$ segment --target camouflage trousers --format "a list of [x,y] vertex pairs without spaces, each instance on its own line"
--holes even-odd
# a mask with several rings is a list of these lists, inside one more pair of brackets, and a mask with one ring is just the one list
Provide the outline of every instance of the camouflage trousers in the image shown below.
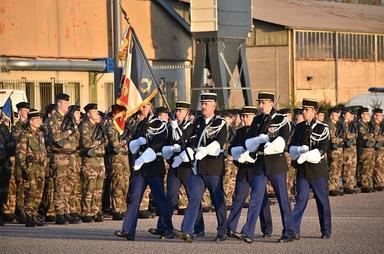
[[4,213],[4,210],[8,197],[9,182],[11,175],[10,163],[5,160],[1,160],[0,163],[0,215]]
[[84,157],[82,161],[81,173],[83,186],[82,191],[82,214],[85,216],[94,216],[101,211],[101,202],[103,186],[104,178],[105,174],[104,159],[103,157],[91,157],[93,158]]
[[56,212],[55,213],[54,200],[54,182],[53,171],[55,167],[54,166],[54,161],[53,154],[52,154],[48,156],[48,169],[46,172],[44,185],[44,189],[39,213],[42,215],[47,216],[55,216]]
[[233,160],[232,157],[228,155],[226,159],[225,160],[225,174],[223,180],[223,185],[225,194],[225,198],[226,206],[232,206],[233,197],[235,188],[236,177],[237,171],[237,167],[233,164]]
[[363,149],[361,155],[360,154],[361,172],[361,186],[363,187],[370,188],[371,186],[371,180],[373,175],[375,163],[375,153],[374,149]]
[[11,157],[10,158],[10,162],[11,176],[9,180],[8,197],[7,202],[4,208],[4,213],[7,214],[11,215],[15,213],[16,209],[22,211],[20,210],[24,210],[24,186],[20,170],[16,165],[16,161],[14,156],[13,156]]
[[329,166],[328,179],[328,189],[331,190],[337,190],[341,188],[340,179],[342,174],[343,160],[343,149],[341,148],[337,148],[339,149],[330,150],[327,157],[328,159]]
[[127,207],[127,195],[128,191],[130,174],[130,170],[128,162],[128,157],[125,155],[112,155],[112,168],[111,189],[110,194],[111,202],[111,206],[113,211],[118,213],[122,213],[126,211]]
[[81,208],[82,190],[81,185],[82,187],[81,174],[81,156],[77,153],[75,156],[75,166],[73,171],[69,171],[68,179],[74,182],[71,184],[71,188],[68,188],[68,192],[69,196],[68,200],[69,210],[70,213],[81,215]]
[[344,188],[348,188],[351,189],[355,188],[356,184],[357,184],[356,179],[357,157],[357,154],[356,147],[353,147],[349,148],[345,148],[343,154],[343,176],[342,174],[343,180]]
[[178,205],[178,209],[186,209],[188,205],[188,197],[184,186],[182,185],[181,185],[179,194]]
[[290,155],[289,152],[286,152],[284,153],[287,161],[288,166],[287,177],[287,191],[289,196],[295,196],[295,180],[296,172],[294,167],[292,167],[291,162],[292,160]]
[[24,181],[23,179],[25,200],[24,201],[24,211],[27,216],[37,216],[39,207],[41,202],[44,188],[45,174],[45,167],[38,164],[32,164],[28,166],[28,172],[30,179]]
[[76,170],[76,154],[54,154],[54,161],[53,165],[55,174],[54,181],[54,203],[56,215],[62,215],[65,213],[70,213],[69,206],[69,198],[72,191],[75,179],[74,173]]
[[384,185],[384,149],[380,149],[375,151],[375,163],[373,175],[373,181],[374,187],[383,187]]

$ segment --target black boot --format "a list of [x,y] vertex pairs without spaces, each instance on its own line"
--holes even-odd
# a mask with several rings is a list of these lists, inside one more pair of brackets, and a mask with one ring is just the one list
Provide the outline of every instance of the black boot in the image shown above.
[[103,222],[104,220],[104,219],[101,212],[99,212],[99,214],[98,212],[94,218],[94,221],[97,222]]
[[124,215],[122,213],[114,212],[113,215],[112,220],[119,220],[120,221],[124,219]]
[[56,219],[55,224],[62,225],[67,224],[67,222],[64,216],[65,215],[56,215]]
[[4,226],[5,225],[4,221],[4,217],[3,213],[0,213],[0,226]]
[[36,223],[34,217],[30,216],[32,215],[28,215],[26,216],[25,225],[27,227],[35,227]]
[[21,224],[25,224],[26,222],[26,216],[24,210],[20,209],[16,209],[15,214],[15,218],[17,222]]
[[64,214],[64,217],[66,221],[70,224],[77,224],[79,223],[79,219],[77,218],[75,218],[68,214]]
[[57,217],[53,215],[49,215],[45,217],[45,222],[55,222],[56,218]]

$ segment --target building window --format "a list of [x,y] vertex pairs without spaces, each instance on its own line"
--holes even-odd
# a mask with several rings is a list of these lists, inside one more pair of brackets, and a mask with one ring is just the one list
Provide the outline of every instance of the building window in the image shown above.
[[45,108],[48,104],[55,103],[54,99],[56,94],[63,93],[67,93],[70,97],[70,101],[69,101],[71,105],[75,104],[77,102],[79,106],[80,92],[80,82],[68,81],[54,81],[54,83],[51,81],[44,81],[39,83],[40,97],[40,101],[41,109],[45,109]]
[[384,35],[378,35],[377,38],[377,49],[378,47],[377,60],[380,61],[384,61]]
[[27,81],[25,84],[25,90],[27,99],[30,104],[32,108],[36,108],[35,91],[34,93],[35,85],[35,84],[36,83]]
[[339,33],[338,36],[338,58],[345,60],[353,60],[374,61],[375,59],[375,35],[359,34],[355,34]]
[[334,33],[330,32],[304,31],[296,31],[296,58],[299,59],[327,60],[334,60]]
[[105,83],[104,84],[104,88],[103,95],[104,93],[106,100],[105,99],[105,104],[108,108],[109,107],[114,104],[115,104],[114,97],[115,99],[114,92],[114,83],[112,82],[107,82]]

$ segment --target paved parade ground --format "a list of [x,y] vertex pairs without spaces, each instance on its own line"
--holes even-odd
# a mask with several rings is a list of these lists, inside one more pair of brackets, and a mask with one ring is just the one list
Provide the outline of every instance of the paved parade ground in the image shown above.
[[[288,243],[275,243],[281,234],[281,223],[278,205],[272,205],[272,211],[274,227],[273,237],[266,239],[261,238],[259,224],[256,231],[257,237],[253,244],[248,244],[241,241],[232,239],[218,243],[212,241],[216,233],[216,219],[214,213],[205,213],[206,236],[202,238],[196,238],[192,244],[183,242],[178,239],[166,240],[162,241],[147,232],[148,228],[156,226],[156,219],[139,220],[137,233],[135,242],[130,242],[114,236],[114,231],[120,229],[122,222],[116,222],[109,219],[101,223],[97,223],[60,226],[52,224],[45,227],[27,228],[22,225],[13,224],[0,227],[0,253],[139,253],[285,253],[384,253],[384,192],[375,192],[377,193],[350,195],[339,197],[331,197],[333,232],[331,239],[326,240],[320,239],[319,227],[315,201],[311,199],[303,219],[301,240]],[[180,228],[182,216],[174,216],[174,222],[175,228]],[[244,209],[240,224],[244,222],[247,209]]]

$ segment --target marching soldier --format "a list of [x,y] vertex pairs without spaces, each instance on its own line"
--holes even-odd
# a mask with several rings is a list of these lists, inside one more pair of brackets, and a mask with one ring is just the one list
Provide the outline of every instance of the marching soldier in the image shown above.
[[285,147],[289,137],[290,128],[287,117],[281,114],[277,113],[273,106],[274,102],[274,94],[266,92],[259,92],[258,99],[261,113],[253,119],[251,126],[246,136],[245,145],[247,151],[240,155],[238,161],[242,162],[255,160],[255,173],[251,180],[251,186],[255,186],[251,190],[251,198],[249,206],[248,217],[247,221],[243,227],[241,234],[241,238],[246,242],[250,242],[249,239],[253,239],[257,217],[259,216],[265,195],[265,188],[269,179],[271,183],[279,203],[283,225],[282,235],[277,242],[287,242],[292,241],[293,234],[292,225],[292,212],[287,192],[286,179],[288,168],[284,153]]
[[[19,223],[24,224],[26,219],[24,211],[24,198],[23,181],[21,173],[19,166],[16,162],[15,155],[10,156],[11,166],[11,176],[9,186],[8,202],[7,203],[8,205],[5,210],[5,214],[9,215],[14,214],[16,219]],[[30,109],[29,103],[25,102],[21,102],[16,105],[20,119],[16,123],[11,130],[12,138],[16,145],[19,141],[22,132],[27,129],[28,125],[28,117],[27,115]]]
[[374,168],[375,164],[375,149],[374,126],[370,120],[370,116],[369,109],[365,107],[362,107],[359,112],[360,117],[359,124],[358,140],[359,152],[359,161],[360,165],[359,169],[361,170],[360,174],[361,188],[361,192],[368,193],[372,191],[371,182]]
[[[129,185],[130,171],[128,159],[128,147],[127,143],[128,133],[128,124],[125,128],[124,132],[120,135],[113,123],[113,119],[110,119],[106,124],[107,129],[108,149],[110,151],[111,155],[112,172],[111,173],[111,184],[110,197],[112,212],[112,220],[123,220],[124,215],[123,215],[126,210],[126,203]],[[120,107],[115,104],[112,108],[113,113],[116,107]]]
[[192,242],[195,225],[200,214],[201,202],[204,191],[208,188],[215,209],[216,217],[218,222],[217,235],[214,241],[223,241],[227,239],[226,232],[227,229],[225,200],[223,187],[224,161],[223,147],[227,137],[227,130],[225,120],[215,114],[217,94],[213,93],[201,93],[201,106],[203,116],[198,117],[195,122],[192,136],[196,135],[195,143],[190,145],[195,147],[196,151],[195,156],[195,165],[192,169],[193,173],[190,177],[187,188],[190,193],[190,197],[187,209],[181,227],[181,231],[175,230],[175,235],[187,242]]
[[102,120],[97,109],[97,104],[89,103],[84,107],[87,117],[80,127],[80,151],[82,155],[81,175],[83,180],[82,197],[82,221],[86,223],[92,222],[93,219],[96,222],[100,222],[104,221],[101,210],[102,206],[101,202],[105,170],[104,160],[105,148],[107,141]]
[[373,111],[374,139],[375,137],[375,164],[373,174],[373,187],[378,191],[383,191],[384,189],[384,129],[383,114],[383,110],[379,108],[375,108]]
[[356,188],[357,184],[356,179],[357,157],[357,151],[356,144],[357,140],[358,130],[356,123],[354,120],[354,111],[350,108],[346,108],[344,111],[344,116],[343,131],[344,135],[343,138],[344,142],[343,155],[343,173],[342,178],[343,176],[344,192],[346,194],[357,194],[360,190]]
[[24,185],[25,196],[24,205],[24,209],[26,217],[25,227],[43,226],[45,223],[37,219],[38,210],[42,197],[47,164],[47,156],[43,133],[39,130],[42,123],[41,115],[39,111],[32,109],[28,114],[29,127],[21,134],[20,140],[17,145],[16,159],[21,171]]
[[[244,106],[242,110],[242,117],[244,126],[238,129],[229,149],[229,150],[238,169],[236,177],[236,181],[233,206],[227,220],[228,224],[227,235],[230,237],[241,237],[241,234],[237,233],[236,230],[240,217],[242,209],[249,192],[249,188],[253,189],[257,186],[252,185],[252,178],[255,172],[254,161],[253,159],[242,163],[237,162],[241,154],[245,152],[244,145],[246,135],[249,130],[253,120],[257,112],[257,108],[253,106]],[[260,221],[261,229],[263,233],[263,237],[270,237],[272,233],[272,220],[270,208],[270,203],[265,191],[264,193],[264,197],[260,215]],[[244,240],[248,243],[252,243],[253,239],[249,237],[245,237]]]
[[301,223],[304,211],[307,205],[310,189],[314,192],[319,216],[321,232],[321,238],[325,239],[330,238],[331,232],[331,212],[327,188],[328,178],[328,169],[325,157],[329,144],[329,129],[327,125],[315,120],[315,116],[318,105],[317,101],[309,99],[303,99],[302,104],[304,117],[305,121],[297,125],[290,144],[289,149],[294,165],[297,170],[296,183],[297,186],[296,203],[293,210],[293,220],[295,236],[295,240],[299,240]]
[[72,224],[78,223],[79,219],[70,216],[69,203],[69,197],[73,187],[73,182],[69,180],[70,178],[69,172],[74,172],[76,164],[76,155],[75,155],[79,137],[77,126],[72,124],[71,119],[65,118],[68,112],[69,104],[69,95],[62,93],[56,95],[56,103],[58,107],[57,111],[48,119],[48,133],[51,145],[51,149],[54,155],[53,157],[54,192],[54,202],[56,213],[56,219],[55,223],[61,225],[65,224],[68,222]]
[[[182,186],[185,188],[188,199],[191,195],[188,186],[188,182],[192,173],[191,166],[192,166],[193,150],[189,148],[181,150],[184,145],[188,146],[190,143],[193,130],[193,124],[187,120],[190,107],[190,103],[182,101],[176,102],[175,112],[176,120],[171,121],[167,144],[162,150],[163,157],[169,162],[170,166],[167,176],[166,192],[167,198],[167,203],[169,215],[171,219],[179,198],[180,189]],[[201,207],[196,224],[194,228],[194,234],[198,236],[204,236],[204,224]],[[162,225],[159,221],[157,229],[150,229],[149,232],[156,235],[161,235],[164,229],[158,228]]]
[[164,160],[161,155],[161,150],[165,143],[168,133],[166,124],[152,114],[152,104],[149,102],[141,107],[141,114],[145,117],[144,120],[140,121],[137,127],[136,132],[129,144],[130,151],[134,156],[135,160],[132,179],[129,188],[128,208],[125,214],[122,231],[116,231],[115,235],[131,241],[135,240],[136,229],[140,204],[145,188],[149,185],[156,205],[159,213],[159,220],[161,224],[159,227],[163,230],[162,235],[163,238],[173,238],[172,232],[173,228],[171,219],[168,212],[166,197],[164,191],[164,182],[163,178],[165,174]]
[[335,196],[342,195],[345,193],[341,190],[343,185],[339,182],[342,174],[343,160],[343,148],[344,144],[343,135],[343,124],[339,121],[340,113],[340,109],[335,107],[330,109],[330,120],[328,124],[329,128],[330,136],[330,148],[328,151],[329,174],[328,179],[328,187],[330,196]]

